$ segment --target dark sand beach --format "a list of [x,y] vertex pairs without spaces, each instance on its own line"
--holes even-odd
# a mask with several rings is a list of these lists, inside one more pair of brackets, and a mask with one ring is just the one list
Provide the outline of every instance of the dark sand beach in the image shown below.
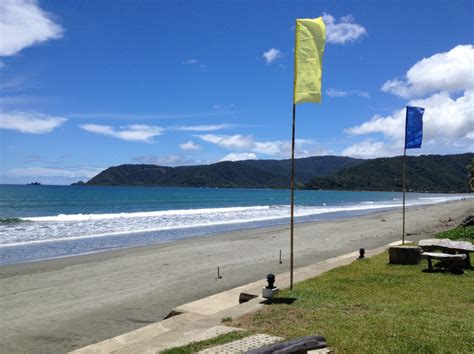
[[[280,273],[288,271],[289,227],[270,227],[194,238],[177,242],[138,247],[87,255],[0,267],[0,310],[1,316],[0,353],[62,353],[124,333],[163,319],[174,307],[209,295],[263,278],[268,272]],[[298,224],[295,231],[295,265],[299,267],[362,248],[372,249],[401,239],[401,209],[358,217],[330,221]],[[430,238],[434,232],[456,226],[466,216],[474,213],[474,199],[412,208],[407,211],[407,240]],[[283,264],[279,264],[279,250],[283,252]],[[217,279],[217,266],[221,269],[222,279]]]

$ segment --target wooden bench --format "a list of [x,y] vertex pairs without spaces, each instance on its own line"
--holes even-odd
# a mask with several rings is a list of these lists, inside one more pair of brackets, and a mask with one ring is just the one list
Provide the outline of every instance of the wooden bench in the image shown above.
[[425,270],[428,272],[434,272],[433,264],[432,263],[432,259],[436,259],[441,261],[441,268],[444,268],[448,271],[454,274],[461,274],[465,271],[463,270],[464,266],[464,262],[467,256],[464,254],[452,254],[432,252],[424,252],[420,255],[428,260],[428,269]]
[[282,354],[286,353],[301,354],[306,353],[310,350],[318,349],[322,349],[327,347],[325,337],[316,335],[317,336],[308,336],[282,342],[276,343],[272,345],[247,351],[245,354],[269,354],[273,353]]

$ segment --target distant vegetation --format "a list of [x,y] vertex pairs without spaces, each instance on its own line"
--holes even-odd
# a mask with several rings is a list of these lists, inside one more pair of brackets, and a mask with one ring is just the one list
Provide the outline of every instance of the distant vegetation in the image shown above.
[[[411,156],[407,157],[407,190],[422,192],[455,192],[462,193],[470,191],[469,180],[469,171],[474,155],[473,153],[454,155],[427,155],[415,157]],[[402,187],[402,167],[403,157],[373,159],[328,176],[319,176],[312,179],[305,185],[305,189],[355,190],[380,191],[400,191]]]
[[[227,161],[208,165],[169,167],[153,165],[124,165],[111,167],[103,171],[86,183],[88,185],[117,185],[140,186],[168,186],[191,187],[248,188],[289,188],[290,183],[291,165],[291,160],[247,160],[234,162]],[[365,160],[333,156],[322,156],[296,159],[296,183],[301,186],[313,177],[333,173],[345,168],[357,165]]]
[[[291,160],[246,160],[233,162],[227,161],[208,165],[169,167],[153,165],[122,165],[109,168],[103,171],[86,183],[79,182],[75,185],[141,186],[244,188],[290,188]],[[302,189],[353,190],[382,191],[400,191],[402,187],[402,157],[384,158],[365,160],[334,156],[321,156],[296,159],[296,187]],[[407,158],[407,190],[423,192],[469,192],[474,154],[468,153],[456,155],[430,155],[415,157],[411,156]]]

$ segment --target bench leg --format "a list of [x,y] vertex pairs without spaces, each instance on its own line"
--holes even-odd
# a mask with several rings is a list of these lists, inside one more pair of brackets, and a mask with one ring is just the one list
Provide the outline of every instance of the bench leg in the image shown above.
[[448,271],[453,274],[464,274],[464,270],[465,262],[464,260],[455,260],[451,262],[447,268]]
[[427,257],[428,264],[428,268],[427,271],[429,272],[433,272],[433,268],[432,261],[431,257]]
[[465,265],[465,269],[473,269],[473,268],[470,261],[470,255],[467,251],[465,254],[466,254]]

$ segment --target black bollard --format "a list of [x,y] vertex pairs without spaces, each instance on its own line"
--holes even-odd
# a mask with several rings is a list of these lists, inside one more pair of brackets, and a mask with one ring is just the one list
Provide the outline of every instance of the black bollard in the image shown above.
[[266,289],[273,289],[276,287],[274,286],[275,280],[275,275],[274,275],[270,273],[270,274],[267,275],[267,279],[268,285],[267,284]]
[[364,248],[360,248],[359,251],[359,255],[358,259],[365,259],[365,250]]

